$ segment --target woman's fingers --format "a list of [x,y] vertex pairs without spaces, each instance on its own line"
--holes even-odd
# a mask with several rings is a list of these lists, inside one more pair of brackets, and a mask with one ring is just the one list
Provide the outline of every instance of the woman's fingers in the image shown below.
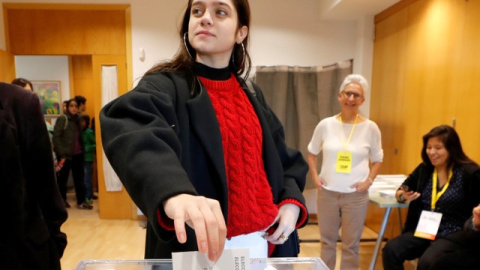
[[285,204],[280,207],[278,217],[278,226],[272,234],[265,237],[266,240],[274,244],[281,244],[285,243],[290,235],[295,229],[296,224],[300,213],[300,209],[297,205],[293,204]]
[[223,251],[226,235],[226,224],[218,201],[199,196],[195,196],[186,194],[182,194],[173,197],[166,201],[164,205],[164,211],[169,218],[173,219],[177,238],[180,243],[185,243],[187,239],[186,235],[185,222],[195,231],[197,242],[198,250],[203,253],[208,253],[209,260],[217,261]]

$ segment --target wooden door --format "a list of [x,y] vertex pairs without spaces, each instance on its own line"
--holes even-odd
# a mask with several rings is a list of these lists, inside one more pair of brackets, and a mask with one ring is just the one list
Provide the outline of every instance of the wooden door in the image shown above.
[[[101,139],[101,127],[98,119],[96,122],[96,142],[97,152],[96,156],[98,172],[97,177],[98,181],[100,218],[123,219],[137,219],[136,208],[128,194],[123,187],[121,191],[111,192],[106,190],[105,179],[103,172],[103,151]],[[95,115],[97,120],[102,106],[102,67],[107,66],[112,66],[116,67],[118,76],[117,80],[118,86],[118,97],[128,91],[127,86],[127,68],[125,55],[93,55],[92,58],[93,82]]]
[[14,79],[15,79],[15,73],[16,75],[15,66],[14,55],[9,52],[1,50],[0,51],[0,82],[4,82],[9,83]]

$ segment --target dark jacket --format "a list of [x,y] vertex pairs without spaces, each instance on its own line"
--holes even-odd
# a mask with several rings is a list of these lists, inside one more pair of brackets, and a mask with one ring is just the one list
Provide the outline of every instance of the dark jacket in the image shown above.
[[[183,193],[198,195],[219,200],[226,221],[228,217],[228,196],[221,134],[214,110],[208,95],[203,87],[197,83],[198,95],[191,97],[189,80],[178,74],[163,73],[144,77],[136,88],[105,106],[100,113],[101,130],[103,145],[108,159],[135,203],[149,219],[146,246],[146,258],[170,258],[173,251],[190,251],[197,250],[193,229],[187,228],[187,244],[180,244],[176,241],[174,232],[165,230],[157,222],[157,209],[163,209],[162,203],[172,196]],[[263,132],[263,150],[265,169],[274,199],[274,203],[278,203],[288,198],[293,198],[305,205],[302,193],[308,168],[300,152],[290,149],[285,145],[283,127],[272,111],[267,106],[261,92],[257,91],[257,99],[251,94],[245,85],[244,89],[259,119]],[[284,245],[278,245],[272,256],[292,257],[299,253],[298,237],[295,231]]]
[[[460,166],[463,167],[463,172],[464,174],[462,178],[465,183],[465,193],[467,197],[467,202],[468,206],[464,209],[459,209],[459,211],[465,211],[465,216],[469,216],[473,208],[480,203],[480,168],[472,163],[467,165],[457,165],[454,170]],[[409,176],[403,183],[415,191],[420,192],[425,188],[433,172],[433,166],[428,166],[423,163],[421,163]],[[415,230],[419,220],[421,211],[417,211],[421,208],[421,199],[419,198],[411,202],[410,202],[406,221],[403,232]]]
[[53,140],[54,150],[58,160],[64,158],[71,159],[74,153],[76,136],[77,132],[79,132],[79,141],[83,153],[84,151],[84,146],[83,135],[80,126],[78,115],[73,116],[67,113],[66,113],[57,118],[55,123],[53,135]]
[[55,179],[51,146],[45,123],[38,98],[35,94],[22,88],[8,84],[0,83],[0,179],[2,187],[0,197],[0,201],[2,208],[2,222],[0,222],[0,269],[60,269],[60,259],[66,246],[66,235],[59,230],[67,218],[67,213]]

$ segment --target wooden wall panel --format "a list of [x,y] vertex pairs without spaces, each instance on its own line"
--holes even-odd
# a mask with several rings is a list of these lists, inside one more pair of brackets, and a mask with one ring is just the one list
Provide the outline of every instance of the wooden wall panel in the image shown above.
[[461,59],[462,65],[457,68],[458,83],[455,88],[458,93],[458,102],[456,118],[457,130],[459,132],[463,147],[466,154],[480,164],[480,112],[479,108],[480,96],[480,18],[480,1],[469,1],[465,3],[466,9],[464,38],[462,44],[458,46],[462,53]]
[[404,49],[406,45],[407,25],[407,10],[403,10],[393,15],[394,18],[387,20],[376,28],[376,40],[377,48],[374,55],[374,62],[381,62],[385,59],[390,59],[382,65],[374,65],[372,75],[372,85],[371,104],[376,104],[371,106],[370,113],[372,119],[378,124],[382,134],[382,141],[384,152],[384,159],[382,167],[382,173],[398,173],[402,169],[397,161],[403,158],[403,149],[398,149],[398,144],[396,140],[403,137],[403,133],[398,131],[400,126],[404,126],[406,121],[403,113],[404,107],[404,92],[401,90],[404,88],[405,64],[403,61],[405,54]]
[[126,54],[126,18],[124,10],[63,10],[55,9],[51,10],[47,9],[5,9],[7,19],[8,17],[7,32],[7,47],[14,55],[68,55],[91,54]]
[[[475,95],[479,92],[474,86],[476,77],[478,77],[478,62],[479,32],[478,1],[422,0],[413,2],[408,6],[376,24],[376,35],[374,50],[372,89],[371,118],[378,123],[383,134],[386,153],[382,173],[409,173],[420,161],[420,152],[422,145],[421,137],[433,127],[442,124],[452,125],[455,118],[461,138],[463,134],[459,124],[473,115],[479,116],[480,112],[473,111],[473,99],[464,97]],[[476,134],[480,128],[477,124],[469,133]],[[465,144],[473,143],[472,138],[461,142]],[[392,149],[398,149],[398,155],[391,154]],[[474,153],[476,160],[480,161],[478,153]]]
[[15,64],[14,57],[11,53],[1,50],[0,51],[0,82],[12,83],[10,82],[15,78],[16,73],[15,68]]
[[71,56],[70,59],[72,68],[71,72],[72,74],[73,90],[74,96],[79,95],[83,96],[87,99],[86,108],[86,112],[91,118],[95,116],[94,110],[95,98],[95,94],[93,90],[93,79],[92,56],[90,55],[81,55],[77,56]]
[[[385,158],[381,173],[396,173],[409,174],[421,161],[422,136],[435,126],[442,124],[452,125],[454,120],[465,151],[475,161],[480,162],[480,148],[477,143],[480,136],[480,111],[477,104],[480,99],[480,93],[477,81],[480,76],[480,17],[480,1],[442,0],[416,0],[392,12],[384,12],[384,16],[376,18],[376,25],[372,80],[372,96],[370,117],[380,126],[385,153]],[[367,218],[367,226],[377,230],[384,212],[380,209],[370,209]],[[391,221],[386,233],[398,231],[391,226],[399,226]]]

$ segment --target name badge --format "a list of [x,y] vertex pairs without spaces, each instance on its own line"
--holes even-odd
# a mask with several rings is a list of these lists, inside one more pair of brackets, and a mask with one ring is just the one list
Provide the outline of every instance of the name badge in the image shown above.
[[414,234],[415,238],[416,237],[432,240],[435,240],[440,224],[442,218],[442,214],[434,212],[423,210],[422,212]]
[[339,173],[349,173],[351,172],[352,162],[352,154],[351,152],[343,151],[337,153],[336,172]]

